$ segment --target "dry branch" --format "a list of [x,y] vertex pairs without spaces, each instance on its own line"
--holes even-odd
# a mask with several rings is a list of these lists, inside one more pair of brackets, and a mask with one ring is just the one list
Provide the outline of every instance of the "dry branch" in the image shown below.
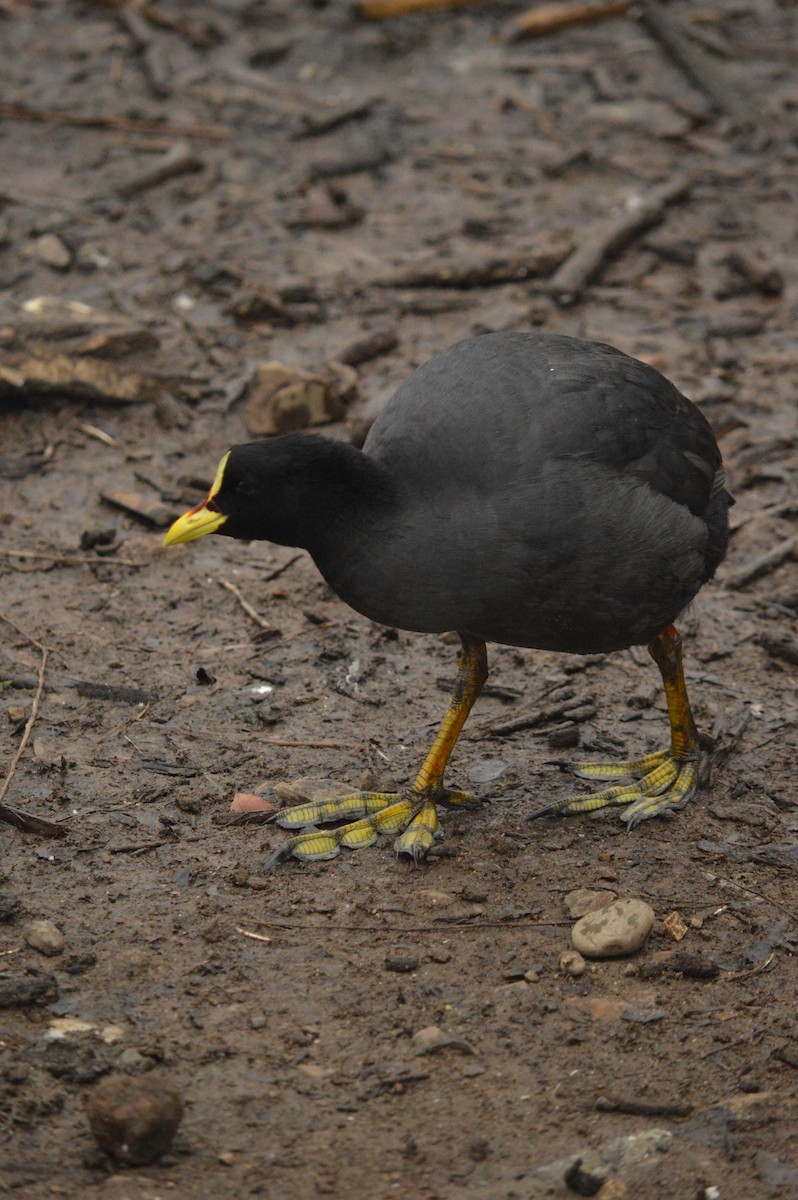
[[640,233],[662,220],[668,207],[686,196],[692,184],[691,178],[684,174],[678,174],[664,182],[654,185],[642,193],[636,193],[628,197],[623,211],[619,215],[596,221],[588,229],[581,243],[559,268],[551,280],[550,289],[559,304],[566,305],[576,302],[584,289],[599,273],[603,266],[633,242]]

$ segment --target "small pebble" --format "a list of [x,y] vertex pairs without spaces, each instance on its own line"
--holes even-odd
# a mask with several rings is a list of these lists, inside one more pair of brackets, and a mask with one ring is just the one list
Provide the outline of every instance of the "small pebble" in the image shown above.
[[153,1162],[169,1150],[183,1115],[183,1105],[179,1088],[161,1075],[150,1074],[136,1078],[114,1073],[100,1081],[89,1096],[86,1107],[89,1123],[99,1147],[119,1162],[131,1165],[141,1165]]
[[577,978],[583,975],[586,969],[586,962],[582,954],[575,950],[565,950],[559,955],[558,968],[561,974],[571,977]]
[[432,1025],[420,1029],[413,1034],[412,1041],[414,1046],[419,1054],[439,1045],[443,1036],[441,1030],[438,1026]]
[[233,801],[231,802],[229,811],[236,813],[248,813],[260,811],[276,811],[277,806],[273,803],[255,794],[239,792],[235,794]]
[[420,962],[419,957],[398,955],[388,955],[385,960],[385,966],[386,970],[396,973],[411,973],[418,969]]
[[29,946],[47,956],[55,956],[62,953],[66,944],[66,940],[64,936],[54,923],[46,919],[37,919],[28,923],[23,930],[23,937]]
[[569,916],[574,920],[605,907],[616,899],[616,893],[606,889],[595,889],[579,888],[568,893],[563,899]]
[[615,901],[597,912],[588,914],[577,921],[572,930],[572,941],[575,949],[588,958],[600,958],[617,957],[634,953],[644,944],[654,924],[655,914],[651,907],[642,900],[634,898],[626,898]]
[[72,252],[62,239],[49,232],[31,240],[25,248],[25,254],[29,257],[35,257],[49,266],[59,270],[67,270],[71,265],[73,258]]

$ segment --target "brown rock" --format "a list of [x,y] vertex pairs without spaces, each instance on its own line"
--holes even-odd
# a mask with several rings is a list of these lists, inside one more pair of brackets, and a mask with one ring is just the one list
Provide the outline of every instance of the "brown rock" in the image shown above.
[[580,888],[570,892],[565,896],[564,901],[569,916],[575,920],[605,907],[616,899],[616,893],[606,889],[594,889]]
[[259,365],[249,386],[243,416],[249,433],[255,436],[273,435],[302,429],[340,419],[344,412],[344,405],[339,392],[330,379],[305,373],[276,361]]
[[139,1165],[151,1163],[169,1150],[183,1115],[183,1105],[179,1088],[161,1075],[150,1074],[142,1077],[131,1077],[117,1074],[106,1077],[95,1087],[88,1099],[86,1109],[90,1126],[99,1147],[122,1164]]

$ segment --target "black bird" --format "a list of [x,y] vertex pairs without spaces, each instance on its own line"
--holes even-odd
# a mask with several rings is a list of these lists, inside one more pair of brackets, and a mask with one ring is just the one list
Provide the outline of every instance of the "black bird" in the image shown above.
[[728,546],[728,496],[718,446],[703,414],[657,371],[609,346],[556,335],[503,332],[462,341],[420,367],[401,385],[371,429],[362,450],[315,435],[293,434],[235,447],[223,457],[206,501],[179,519],[166,534],[167,545],[215,532],[243,540],[264,540],[307,549],[330,587],[355,610],[384,625],[429,633],[457,630],[462,646],[453,697],[439,734],[411,787],[404,793],[355,792],[338,800],[301,805],[281,811],[277,822],[292,829],[344,819],[349,822],[331,830],[312,828],[291,838],[272,860],[333,858],[342,846],[363,847],[385,832],[397,833],[396,850],[423,859],[438,831],[437,802],[462,803],[469,797],[444,788],[444,770],[465,721],[487,678],[486,641],[583,655],[646,644],[664,679],[672,745],[634,762],[581,764],[581,777],[613,783],[597,791],[551,804],[540,813],[579,813],[616,803],[630,829],[643,820],[684,806],[698,787],[699,740],[685,689],[680,638],[672,623],[715,571]]

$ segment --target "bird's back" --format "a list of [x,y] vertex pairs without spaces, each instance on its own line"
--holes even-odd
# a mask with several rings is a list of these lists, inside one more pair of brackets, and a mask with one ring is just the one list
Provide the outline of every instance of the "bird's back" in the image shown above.
[[704,416],[655,370],[609,347],[551,334],[498,333],[461,342],[418,369],[398,390],[369,433],[363,451],[389,469],[402,498],[402,511],[370,559],[376,608],[368,595],[350,598],[351,603],[386,623],[422,630],[457,628],[492,641],[582,652],[605,650],[647,641],[674,619],[716,567],[725,550],[727,497],[720,490],[720,453]]

